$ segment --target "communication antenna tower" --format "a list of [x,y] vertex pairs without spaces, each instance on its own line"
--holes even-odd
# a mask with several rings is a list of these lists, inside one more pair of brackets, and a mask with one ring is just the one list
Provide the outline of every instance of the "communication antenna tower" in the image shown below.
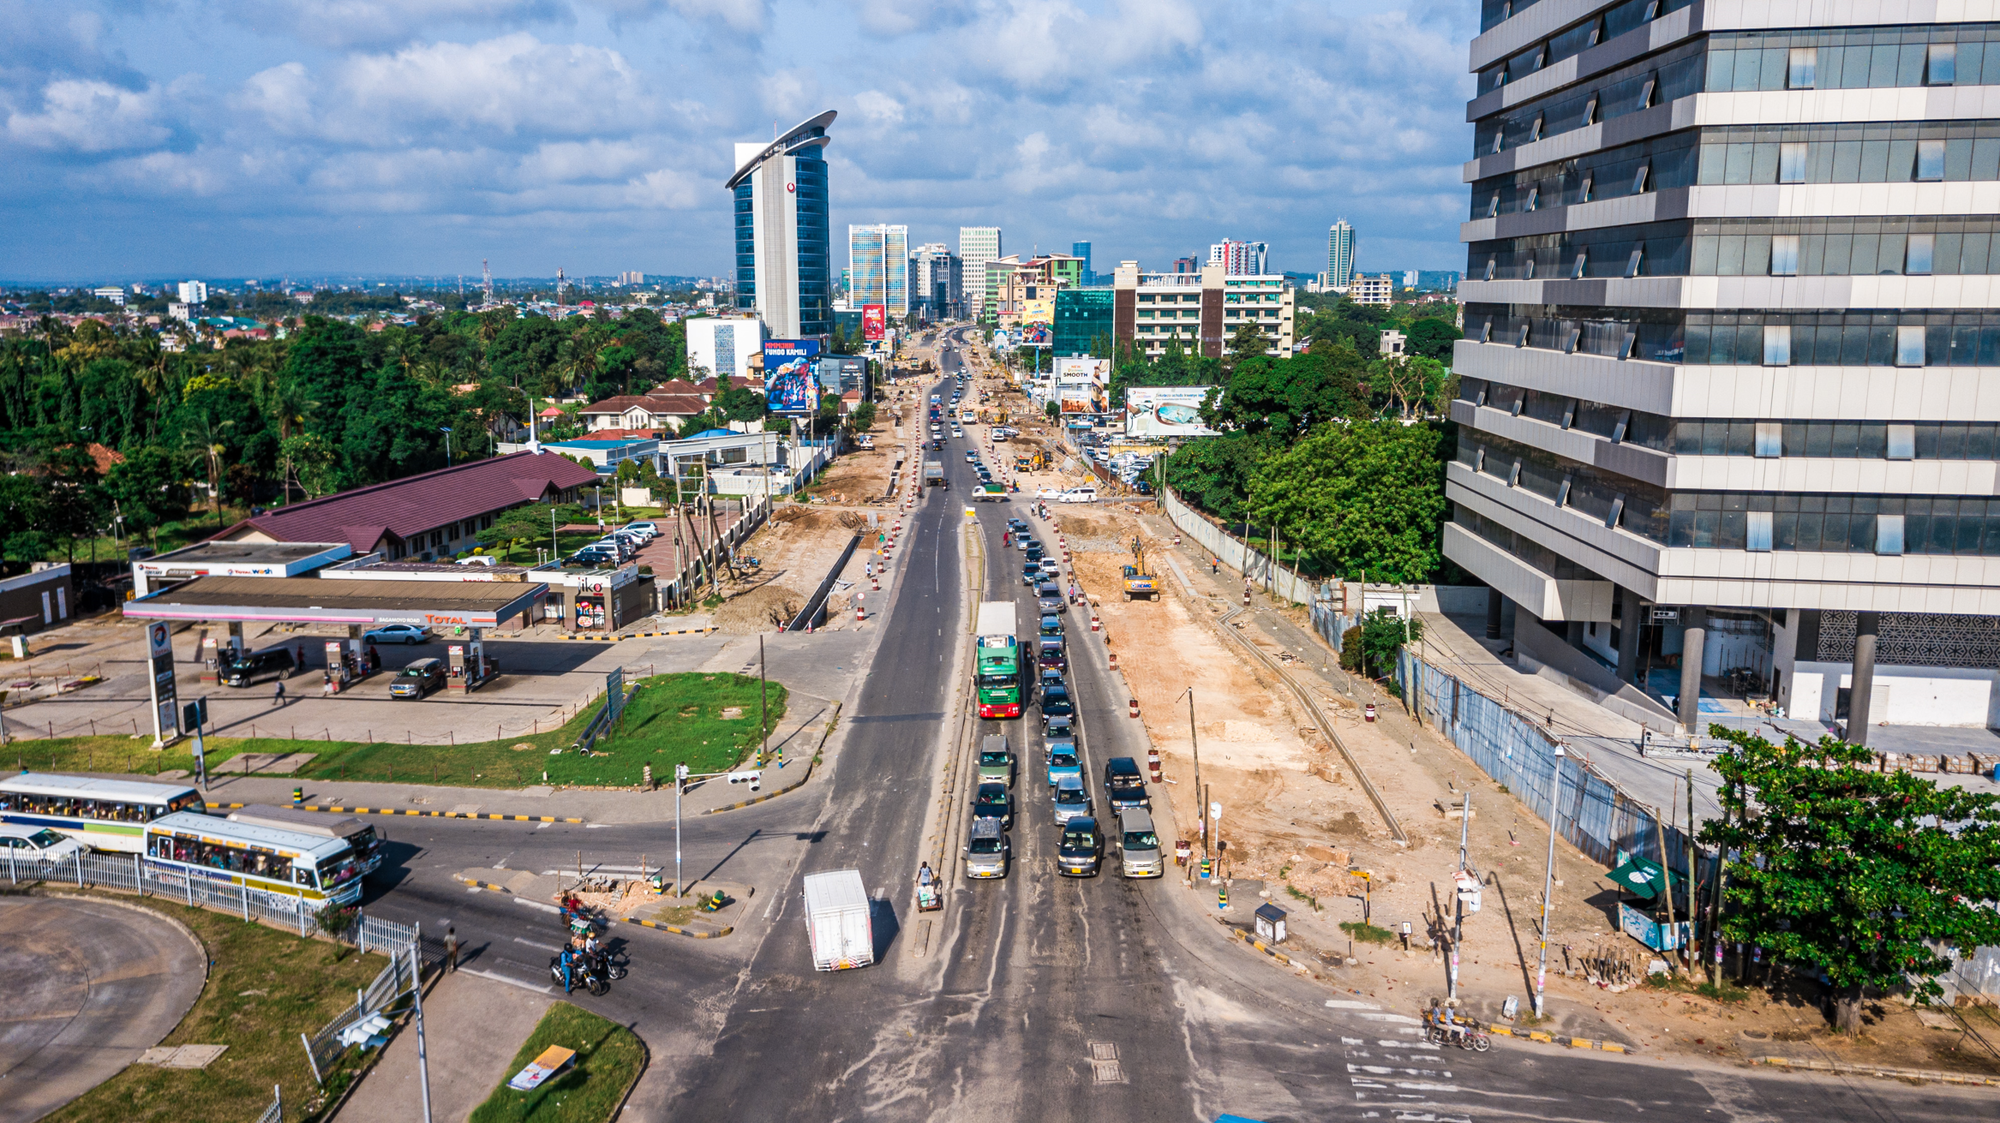
[[489,304],[493,303],[493,280],[488,259],[482,259],[484,303]]
[[562,295],[565,284],[565,274],[563,268],[559,267],[556,277],[556,281],[555,304],[560,305],[562,301]]

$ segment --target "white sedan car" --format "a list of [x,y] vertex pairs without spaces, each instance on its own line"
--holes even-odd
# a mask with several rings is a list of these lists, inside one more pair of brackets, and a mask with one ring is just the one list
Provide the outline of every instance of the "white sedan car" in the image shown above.
[[408,645],[429,642],[432,637],[430,629],[422,625],[404,624],[388,624],[365,632],[363,638],[365,643],[378,645],[383,644],[398,643]]

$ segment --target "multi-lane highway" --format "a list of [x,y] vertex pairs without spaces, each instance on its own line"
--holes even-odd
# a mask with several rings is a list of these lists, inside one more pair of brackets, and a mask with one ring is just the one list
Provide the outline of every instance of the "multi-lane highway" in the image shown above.
[[[1168,880],[1131,883],[1112,872],[1088,880],[1058,878],[1036,719],[976,723],[972,732],[1005,731],[1021,756],[1011,876],[977,884],[950,876],[943,912],[915,916],[910,892],[946,761],[964,744],[958,709],[968,701],[969,602],[1013,598],[1032,621],[1032,594],[1019,580],[1020,552],[999,547],[1002,524],[1028,504],[974,504],[967,520],[968,442],[949,440],[943,453],[953,488],[929,492],[909,518],[888,609],[872,626],[826,778],[779,800],[688,824],[689,869],[759,885],[757,904],[731,938],[703,943],[629,928],[633,974],[602,999],[576,999],[636,1028],[652,1048],[652,1067],[624,1118],[690,1120],[1211,1120],[1226,1112],[1263,1120],[1517,1119],[1953,1120],[1997,1114],[1987,1094],[1573,1053],[1505,1041],[1484,1055],[1439,1050],[1416,1039],[1417,995],[1357,995],[1289,975],[1230,940],[1212,918],[1213,900]],[[479,865],[542,868],[670,849],[671,827],[516,827],[435,820],[400,831],[402,868],[371,908],[438,927],[449,918],[471,942],[470,967],[537,986],[558,934],[552,917],[494,894],[470,893],[449,880],[449,869]],[[878,964],[863,970],[818,974],[811,967],[797,893],[801,873],[859,868],[876,900]],[[1143,733],[1105,669],[1101,648],[1071,609],[1072,676],[1093,794],[1106,756],[1144,757]],[[947,389],[963,360],[948,352],[942,362]],[[944,813],[970,816],[961,799]]]

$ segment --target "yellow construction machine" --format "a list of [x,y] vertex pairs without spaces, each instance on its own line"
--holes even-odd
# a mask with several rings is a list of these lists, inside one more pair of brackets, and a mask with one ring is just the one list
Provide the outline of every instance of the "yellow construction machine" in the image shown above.
[[1130,546],[1135,564],[1122,566],[1124,598],[1128,601],[1138,598],[1154,599],[1158,590],[1157,578],[1147,569],[1143,544],[1136,534]]

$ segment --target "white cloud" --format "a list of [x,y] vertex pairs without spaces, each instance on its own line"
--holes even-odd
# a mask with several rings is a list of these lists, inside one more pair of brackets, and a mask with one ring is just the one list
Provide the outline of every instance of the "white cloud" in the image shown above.
[[712,22],[739,32],[763,32],[769,23],[769,0],[580,0],[584,4],[621,18],[647,18],[667,10],[694,22]]
[[519,26],[532,22],[567,22],[570,10],[564,0],[232,0],[227,9],[251,25],[271,33],[287,33],[320,47],[341,48],[391,45],[457,28],[492,29]]
[[10,112],[6,120],[6,134],[12,141],[36,148],[91,153],[131,149],[159,144],[167,139],[171,131],[159,121],[161,93],[157,85],[138,92],[93,79],[52,81],[43,88],[39,112]]

